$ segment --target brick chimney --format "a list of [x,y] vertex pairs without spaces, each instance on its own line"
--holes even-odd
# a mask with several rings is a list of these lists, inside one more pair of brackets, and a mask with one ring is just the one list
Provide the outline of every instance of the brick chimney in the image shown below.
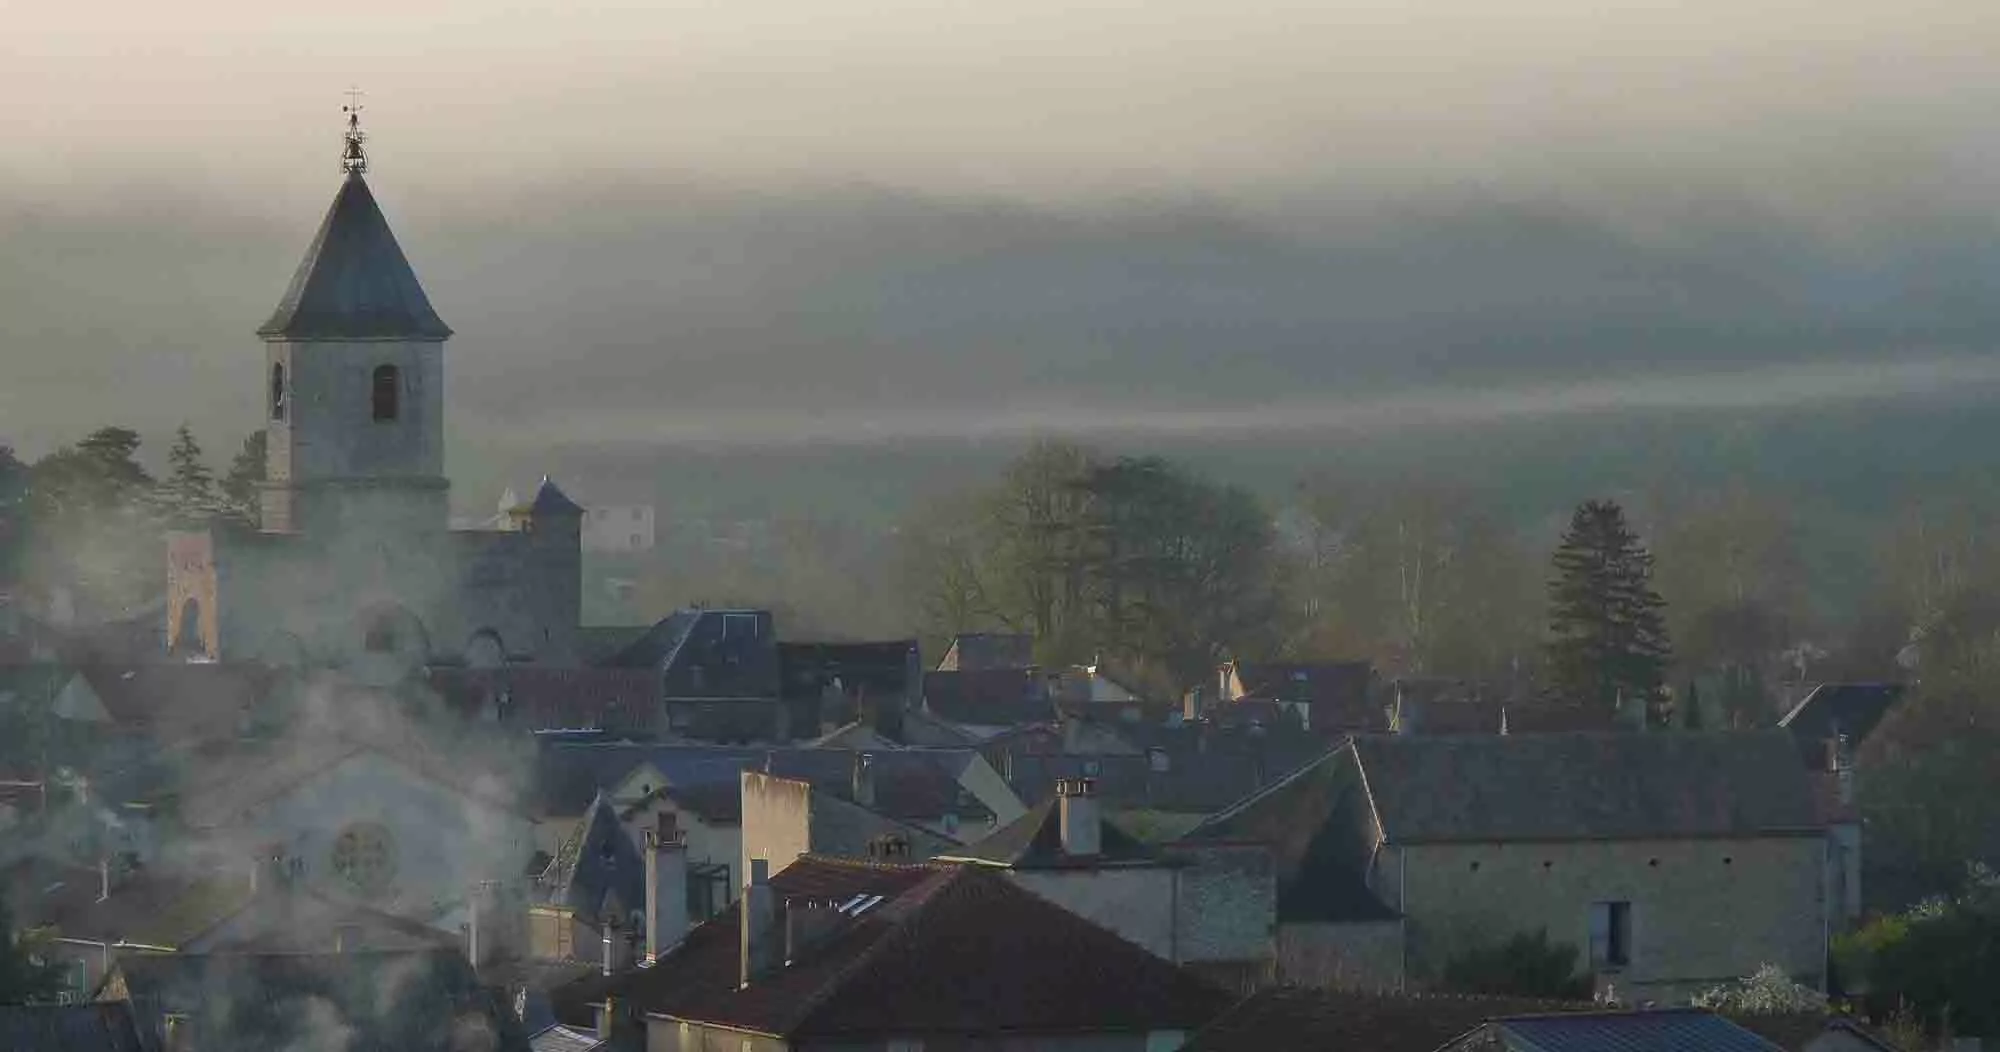
[[875,783],[872,753],[860,752],[855,754],[853,772],[852,793],[854,801],[864,806],[873,808],[876,802]]
[[764,859],[751,859],[750,873],[739,908],[740,926],[740,987],[748,987],[754,977],[768,973],[780,948],[776,946],[774,890],[769,883],[769,862]]
[[1102,815],[1094,778],[1068,778],[1058,780],[1056,787],[1059,811],[1061,844],[1064,855],[1086,858],[1101,854]]
[[677,815],[662,812],[657,819],[657,828],[645,832],[646,898],[645,963],[653,964],[684,937],[688,928],[686,835],[677,827]]

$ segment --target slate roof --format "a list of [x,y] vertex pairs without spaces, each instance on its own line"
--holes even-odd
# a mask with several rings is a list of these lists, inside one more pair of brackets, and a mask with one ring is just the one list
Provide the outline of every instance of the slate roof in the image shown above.
[[740,784],[734,781],[706,783],[683,786],[657,786],[639,800],[621,810],[621,818],[629,819],[656,799],[667,799],[679,809],[694,815],[706,823],[727,825],[740,824],[742,813]]
[[530,1039],[530,1045],[534,1052],[593,1052],[606,1047],[594,1030],[586,1030],[554,1024],[533,1035]]
[[68,1005],[0,1006],[0,1048],[21,1052],[141,1052],[142,1046],[129,1004],[121,1001]]
[[579,917],[594,920],[611,915],[622,919],[645,906],[644,862],[608,800],[600,793],[560,846],[548,867],[536,882],[538,893],[546,904],[568,907]]
[[273,1048],[310,1047],[372,1052],[487,1047],[510,1052],[528,1052],[528,1041],[494,992],[482,987],[462,952],[454,949],[310,954],[172,954],[128,956],[115,964],[101,996],[129,998],[140,1030],[152,1047],[168,1013],[187,1015],[195,1046],[206,1052],[264,1052]]
[[1831,683],[1818,686],[1795,706],[1779,723],[1795,736],[1801,755],[1809,765],[1824,768],[1825,743],[1838,735],[1846,735],[1850,748],[1858,749],[1900,699],[1905,688],[1899,683]]
[[539,518],[556,516],[579,517],[585,515],[585,509],[567,496],[551,478],[544,476],[528,509],[533,516]]
[[1316,732],[1385,730],[1386,716],[1370,696],[1374,672],[1368,662],[1238,663],[1234,666],[1244,694],[1231,702],[1247,700],[1302,702],[1309,704],[1312,711],[1312,729]]
[[[687,743],[665,744],[623,743],[545,743],[538,758],[537,792],[539,813],[547,815],[580,815],[596,793],[616,787],[641,763],[651,764],[676,792],[726,784],[733,792],[744,770],[767,770],[772,774],[812,783],[817,789],[851,799],[856,752],[834,749],[737,747]],[[952,812],[962,819],[984,818],[990,810],[964,792],[957,779],[978,754],[968,749],[911,748],[871,752],[876,801],[872,809],[902,820],[931,820]]]
[[771,613],[757,610],[680,610],[657,623],[651,630],[602,664],[618,667],[659,669],[662,696],[669,699],[777,699],[781,692],[781,673]]
[[1717,837],[1819,831],[1826,824],[1817,792],[1797,763],[1789,734],[1773,731],[1538,734],[1502,737],[1369,736],[1354,739],[1350,749],[1365,773],[1368,792],[1386,838],[1396,842]]
[[1182,1052],[1268,1052],[1275,1049],[1355,1049],[1370,1052],[1431,1052],[1494,1017],[1534,1012],[1589,1011],[1595,1007],[1587,1002],[1574,1004],[1513,998],[1384,993],[1279,987],[1262,990],[1238,1002],[1192,1037]]
[[955,637],[938,666],[939,671],[962,671],[1000,669],[1025,669],[1033,664],[1033,637],[1026,634],[1004,633],[964,633]]
[[1518,1016],[1495,1020],[1450,1047],[1491,1047],[1483,1042],[1490,1038],[1510,1052],[1778,1052],[1780,1047],[1710,1011],[1692,1008]]
[[884,901],[837,923],[794,955],[792,966],[776,968],[740,988],[740,902],[701,926],[657,966],[608,978],[570,993],[569,1004],[610,994],[645,1013],[795,1039],[862,1039],[882,1035],[1041,1035],[1195,1029],[1223,1008],[1227,998],[1198,978],[990,872],[971,866],[889,865],[804,856],[771,879],[777,899],[849,900],[859,894],[882,895]]
[[1271,850],[1277,887],[1277,915],[1284,922],[1367,922],[1393,920],[1399,915],[1370,890],[1363,876],[1368,860],[1355,854],[1356,830],[1369,830],[1373,821],[1368,789],[1348,751],[1343,749],[1282,779],[1272,787],[1200,823],[1184,835],[1183,840],[1262,844]]
[[1020,818],[968,847],[954,850],[947,856],[953,860],[966,860],[1018,869],[1088,868],[1106,865],[1131,864],[1153,864],[1160,861],[1158,854],[1107,820],[1100,818],[1100,854],[1086,857],[1069,856],[1062,850],[1060,800],[1052,798],[1035,806]]
[[1212,728],[1191,727],[1176,731],[1164,731],[1137,737],[1150,748],[1163,749],[1167,770],[1155,769],[1159,757],[1151,755],[1019,755],[994,757],[992,749],[984,750],[1026,805],[1050,799],[1057,779],[1092,776],[1098,780],[1098,794],[1107,807],[1205,814],[1219,811],[1327,754],[1333,744],[1314,735],[1273,733],[1266,735],[1218,733]]
[[975,726],[1006,727],[1055,719],[1058,711],[1041,675],[1033,669],[1000,668],[960,671],[934,671],[924,674],[924,708],[938,718],[957,724]]
[[426,682],[461,716],[474,719],[489,712],[503,725],[536,732],[564,730],[595,730],[615,734],[653,736],[665,730],[664,709],[659,694],[659,677],[654,670],[638,668],[576,668],[533,666],[512,666],[495,669],[432,668],[425,672]]
[[257,331],[268,340],[398,339],[443,341],[453,332],[436,314],[362,175],[354,172],[344,180],[274,313]]

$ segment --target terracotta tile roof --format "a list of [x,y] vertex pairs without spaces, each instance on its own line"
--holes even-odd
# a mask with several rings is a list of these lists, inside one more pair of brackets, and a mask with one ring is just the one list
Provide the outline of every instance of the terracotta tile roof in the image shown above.
[[1271,988],[1245,998],[1201,1030],[1184,1047],[1183,1052],[1267,1052],[1274,1049],[1364,1049],[1368,1052],[1432,1052],[1492,1018],[1533,1012],[1590,1011],[1595,1006],[1526,999],[1355,992],[1296,988]]
[[860,894],[883,895],[883,902],[847,917],[780,967],[739,989],[739,903],[698,929],[658,966],[579,985],[567,995],[570,1006],[611,993],[644,1013],[791,1038],[862,1038],[885,1034],[1021,1035],[1194,1029],[1222,1008],[1227,998],[1191,974],[978,867],[925,865],[893,866],[805,856],[771,879],[777,898],[847,901]]

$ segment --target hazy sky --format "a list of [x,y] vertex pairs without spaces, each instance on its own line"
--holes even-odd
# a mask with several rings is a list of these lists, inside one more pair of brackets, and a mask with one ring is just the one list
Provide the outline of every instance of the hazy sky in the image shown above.
[[2000,328],[2000,4],[1987,0],[1163,0],[1150,2],[753,0],[503,3],[492,0],[346,0],[338,4],[0,0],[0,356],[0,440],[36,449],[113,418],[157,432],[190,418],[219,444],[256,425],[261,353],[250,332],[273,304],[335,185],[343,89],[364,89],[377,193],[444,317],[454,325],[452,410],[461,432],[515,441],[674,441],[690,436],[1014,432],[1068,420],[1146,430],[1490,420],[1545,411],[1723,403],[1777,405],[1985,384]]
[[330,4],[8,0],[0,51],[0,173],[35,181],[207,180],[282,200],[321,173],[341,88],[362,86],[385,164],[410,194],[454,194],[555,176],[667,173],[787,182],[824,179],[1009,193],[1128,195],[1151,188],[1314,192],[1527,181],[1588,197],[1632,180],[1739,193],[1772,203],[1892,206],[1960,198],[1995,204],[2000,6],[1983,0],[1092,0],[772,0],[506,3],[495,0],[349,0]]

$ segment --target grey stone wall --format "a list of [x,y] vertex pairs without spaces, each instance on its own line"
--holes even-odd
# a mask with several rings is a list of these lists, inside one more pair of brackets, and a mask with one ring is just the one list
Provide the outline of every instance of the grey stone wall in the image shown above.
[[1411,980],[1433,975],[1453,952],[1473,942],[1544,928],[1554,940],[1572,944],[1588,959],[1590,904],[1620,900],[1631,904],[1631,963],[1605,979],[1631,995],[1673,999],[1752,973],[1761,963],[1774,963],[1808,986],[1822,982],[1829,917],[1825,895],[1826,840],[1822,835],[1727,839],[1436,844],[1390,847],[1382,872],[1392,880],[1401,861],[1409,862],[1401,884],[1401,906],[1409,921]]

